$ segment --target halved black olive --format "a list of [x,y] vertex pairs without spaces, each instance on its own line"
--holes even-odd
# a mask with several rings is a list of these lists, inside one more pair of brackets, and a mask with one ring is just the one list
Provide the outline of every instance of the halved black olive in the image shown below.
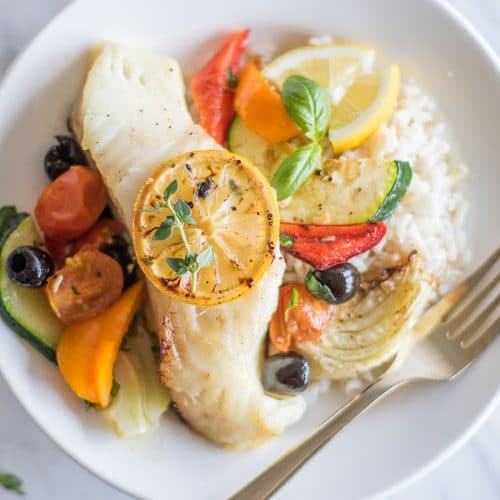
[[350,263],[344,263],[332,267],[323,271],[314,270],[309,272],[305,281],[306,286],[311,293],[321,299],[333,304],[341,304],[346,302],[352,298],[360,288],[361,279],[359,271]]
[[277,354],[267,358],[264,362],[262,372],[262,382],[265,390],[271,393],[282,395],[292,396],[304,391],[308,387],[310,369],[308,361],[298,353],[291,352],[286,354]]
[[102,251],[117,261],[120,265],[122,269],[124,278],[124,289],[129,287],[139,279],[139,277],[137,265],[133,258],[129,249],[129,245],[125,239],[121,236],[114,236],[112,244],[105,247]]
[[9,255],[6,263],[7,273],[12,282],[19,286],[30,288],[38,288],[44,286],[48,279],[54,272],[54,262],[47,252],[32,246],[20,246],[12,251]]
[[72,165],[87,165],[87,160],[85,155],[79,144],[72,138],[68,136],[59,135],[55,137],[59,144],[51,147],[47,153],[44,160],[44,167],[47,174],[50,179],[53,180],[68,170]]

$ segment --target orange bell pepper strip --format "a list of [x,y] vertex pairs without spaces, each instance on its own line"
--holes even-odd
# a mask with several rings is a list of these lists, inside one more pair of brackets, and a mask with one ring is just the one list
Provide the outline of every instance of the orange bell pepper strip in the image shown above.
[[57,348],[57,360],[59,368],[65,380],[74,392],[81,398],[92,403],[96,403],[103,407],[107,407],[110,403],[113,380],[113,369],[122,341],[141,302],[143,293],[144,283],[139,281],[126,290],[122,296],[110,307],[98,315],[90,319],[71,325],[63,332]]
[[235,95],[234,106],[235,110],[248,128],[260,135],[272,144],[283,142],[301,133],[291,120],[286,110],[279,92],[264,78],[255,61],[250,61],[242,71]]
[[[334,306],[313,296],[302,283],[283,285],[280,289],[280,295],[278,307],[273,316],[270,323],[269,332],[270,339],[274,347],[281,352],[288,352],[291,348],[293,341],[317,341],[325,331],[333,315]],[[290,299],[292,295],[293,289],[297,289],[298,299],[297,304],[290,304]]]

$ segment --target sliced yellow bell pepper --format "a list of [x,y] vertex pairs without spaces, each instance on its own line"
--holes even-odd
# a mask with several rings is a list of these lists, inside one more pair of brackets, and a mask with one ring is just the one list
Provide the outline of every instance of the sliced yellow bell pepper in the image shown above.
[[122,296],[110,307],[93,318],[73,324],[64,330],[57,347],[57,360],[59,368],[64,378],[73,391],[81,398],[104,407],[109,405],[113,380],[113,367],[119,351],[121,343],[129,327],[131,322],[141,303],[144,283],[139,281],[126,290]]
[[264,77],[255,61],[250,61],[241,73],[234,101],[234,109],[242,119],[247,127],[263,137],[272,144],[283,142],[299,134],[300,130],[292,122],[285,108],[280,94]]

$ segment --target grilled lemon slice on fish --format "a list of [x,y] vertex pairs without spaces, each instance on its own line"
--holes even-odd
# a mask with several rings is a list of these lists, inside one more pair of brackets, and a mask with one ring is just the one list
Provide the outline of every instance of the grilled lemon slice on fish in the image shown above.
[[155,286],[166,294],[183,301],[198,305],[209,306],[231,301],[248,292],[261,278],[273,260],[279,233],[279,214],[274,192],[265,178],[253,164],[243,158],[222,150],[205,150],[183,154],[161,165],[146,182],[139,194],[134,207],[133,234],[134,247],[142,270]]

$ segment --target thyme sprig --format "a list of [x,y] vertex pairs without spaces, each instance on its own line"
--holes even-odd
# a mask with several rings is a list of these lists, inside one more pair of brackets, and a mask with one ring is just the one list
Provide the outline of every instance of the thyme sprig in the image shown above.
[[163,200],[157,208],[168,208],[172,213],[160,225],[156,230],[153,236],[152,240],[165,240],[171,237],[174,229],[177,228],[186,251],[185,258],[180,258],[168,257],[166,260],[170,268],[179,276],[189,272],[191,275],[191,289],[193,293],[197,290],[197,276],[200,269],[210,266],[214,260],[214,255],[212,247],[208,246],[202,251],[199,254],[193,251],[187,238],[184,225],[187,224],[196,224],[196,222],[192,217],[192,209],[181,197],[172,206],[172,197],[178,192],[178,182],[175,180],[168,185],[163,194]]

